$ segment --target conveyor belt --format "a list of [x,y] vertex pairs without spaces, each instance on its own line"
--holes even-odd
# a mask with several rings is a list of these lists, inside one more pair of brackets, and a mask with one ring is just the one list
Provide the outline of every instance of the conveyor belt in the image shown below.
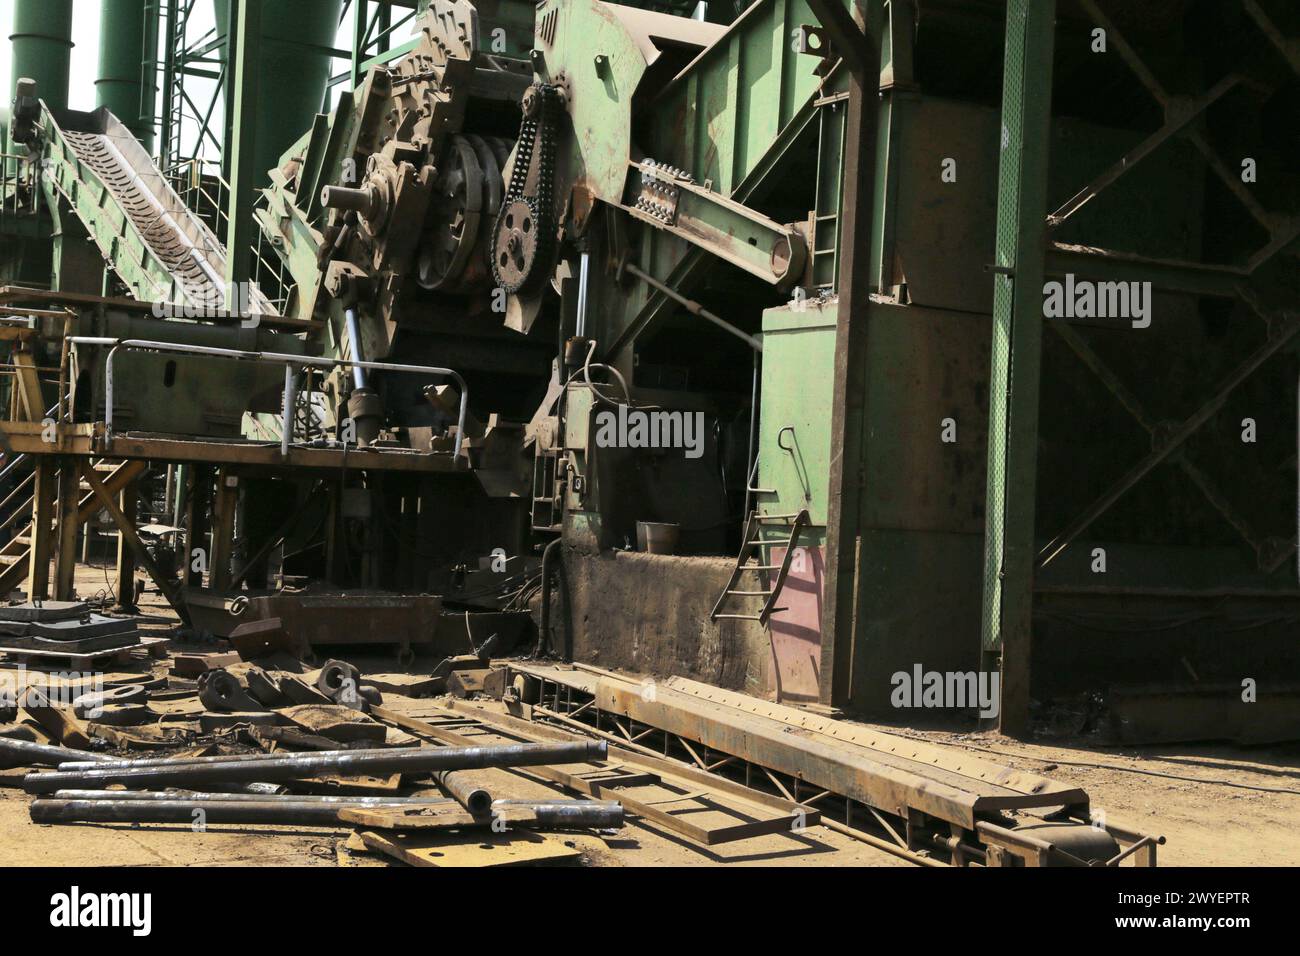
[[[112,266],[138,297],[216,309],[225,308],[226,249],[205,223],[187,208],[131,132],[109,111],[101,108],[93,113],[66,111],[46,112],[51,179],[89,231]],[[250,293],[249,310],[256,315],[276,315],[269,301],[255,287]],[[130,231],[157,262],[138,261],[139,251],[133,243],[120,241]],[[93,206],[85,201],[85,187],[104,187]],[[119,228],[109,230],[105,219]]]

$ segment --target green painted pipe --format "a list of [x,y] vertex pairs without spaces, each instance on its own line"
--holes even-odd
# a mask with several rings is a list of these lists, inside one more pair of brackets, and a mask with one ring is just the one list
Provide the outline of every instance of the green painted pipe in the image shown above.
[[101,0],[101,17],[98,72],[96,83],[96,104],[107,108],[125,124],[150,153],[153,149],[154,137],[155,84],[152,72],[145,81],[145,70],[152,70],[157,54],[157,18],[149,0]]
[[16,0],[13,17],[13,31],[10,35],[12,53],[11,96],[19,78],[28,77],[37,82],[37,95],[53,108],[67,108],[68,102],[73,0]]
[[[330,67],[329,57],[320,50],[334,47],[342,9],[342,0],[263,0],[261,67],[259,82],[259,108],[254,119],[256,168],[260,182],[266,180],[266,171],[277,165],[281,155],[311,127],[314,117],[321,109]],[[218,38],[225,39],[229,27],[229,0],[213,0]],[[222,47],[223,61],[228,48]]]

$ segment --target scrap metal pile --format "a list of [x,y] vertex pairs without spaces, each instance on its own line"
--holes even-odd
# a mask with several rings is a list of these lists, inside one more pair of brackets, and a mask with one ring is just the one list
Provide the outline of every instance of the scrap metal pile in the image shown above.
[[84,689],[75,674],[0,669],[0,689],[23,678],[0,712],[0,768],[0,783],[33,794],[30,817],[37,824],[269,825],[356,830],[338,851],[340,863],[351,863],[353,853],[381,854],[413,865],[485,865],[473,848],[499,863],[573,861],[583,856],[574,831],[598,834],[623,827],[625,816],[701,848],[771,836],[799,837],[821,825],[910,862],[928,866],[1154,866],[1162,838],[1093,817],[1088,794],[1077,787],[931,744],[680,679],[642,681],[587,665],[500,659],[496,636],[421,673],[365,673],[341,658],[315,665],[310,645],[285,622],[272,618],[242,624],[230,637],[234,652],[172,653],[167,667],[137,654],[133,671],[99,676],[96,689]]
[[415,865],[434,863],[450,845],[522,846],[531,861],[574,859],[578,854],[546,831],[606,831],[623,827],[625,810],[618,801],[598,799],[522,796],[521,779],[506,771],[521,768],[581,773],[607,758],[607,743],[590,740],[483,742],[463,733],[471,721],[419,699],[450,691],[465,697],[503,680],[507,671],[475,653],[446,659],[429,676],[363,675],[350,663],[333,659],[315,668],[282,649],[285,641],[263,640],[247,661],[235,653],[176,654],[168,671],[139,659],[149,670],[96,676],[28,671],[24,667],[0,672],[0,768],[0,777],[34,795],[30,819],[39,824],[101,823],[178,824],[199,828],[233,824],[356,829],[347,846],[354,852],[380,853]]

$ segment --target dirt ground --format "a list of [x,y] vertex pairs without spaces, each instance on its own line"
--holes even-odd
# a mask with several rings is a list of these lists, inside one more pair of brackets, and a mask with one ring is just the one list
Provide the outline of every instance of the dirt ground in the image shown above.
[[1091,797],[1093,810],[1105,812],[1107,818],[1141,831],[1166,837],[1168,843],[1157,851],[1160,866],[1300,866],[1300,747],[1246,747],[1212,744],[1180,744],[1145,747],[1104,748],[1059,742],[1024,743],[995,735],[960,735],[925,732],[924,739],[977,752],[1010,765],[1082,787]]
[[[1108,749],[1067,741],[1024,743],[994,735],[907,731],[892,727],[885,729],[972,752],[1084,788],[1091,796],[1093,808],[1134,829],[1167,837],[1159,852],[1159,865],[1300,865],[1300,747],[1246,748],[1212,744]],[[341,848],[351,830],[216,825],[199,834],[184,826],[96,824],[49,826],[33,824],[28,817],[29,796],[19,789],[17,776],[0,773],[0,866],[172,865],[177,866],[388,866],[376,858],[351,855]],[[562,837],[592,866],[774,865],[779,866],[911,866],[907,862],[824,827],[703,848],[636,821],[613,837]],[[155,595],[147,593],[142,610],[156,627],[166,627],[172,619]],[[81,568],[78,592],[92,596],[105,585],[99,568]],[[529,780],[535,796],[556,795],[554,790]]]

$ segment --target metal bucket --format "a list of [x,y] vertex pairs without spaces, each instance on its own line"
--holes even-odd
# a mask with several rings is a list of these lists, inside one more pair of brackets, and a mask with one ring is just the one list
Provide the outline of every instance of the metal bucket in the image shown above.
[[659,523],[638,521],[637,526],[637,538],[638,550],[644,552],[667,555],[676,553],[680,531],[680,525],[673,523]]

